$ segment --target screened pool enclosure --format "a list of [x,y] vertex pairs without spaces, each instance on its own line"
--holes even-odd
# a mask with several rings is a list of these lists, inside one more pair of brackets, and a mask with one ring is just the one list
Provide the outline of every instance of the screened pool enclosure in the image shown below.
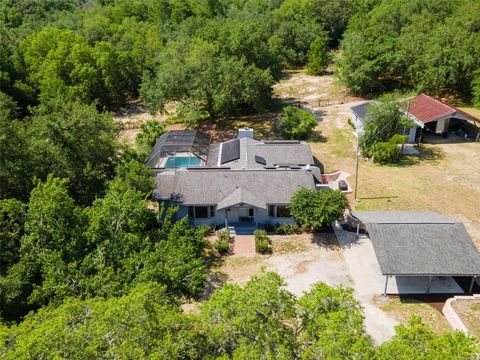
[[208,155],[211,139],[209,135],[198,131],[191,131],[173,130],[161,135],[157,140],[145,164],[152,169],[173,168],[191,166],[198,166],[206,162]]

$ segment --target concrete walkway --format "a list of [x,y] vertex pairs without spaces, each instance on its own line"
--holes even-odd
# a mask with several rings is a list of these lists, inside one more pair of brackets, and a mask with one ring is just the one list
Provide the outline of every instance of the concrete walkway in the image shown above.
[[237,256],[252,257],[256,255],[255,246],[255,239],[253,235],[235,235],[234,239],[233,248],[233,255]]
[[380,273],[380,269],[374,253],[373,247],[368,239],[361,239],[357,241],[355,233],[344,231],[337,222],[334,226],[335,234],[340,245],[351,276],[354,283],[355,294],[364,310],[366,331],[371,335],[376,345],[378,345],[390,339],[394,334],[394,328],[399,322],[379,308],[375,302],[375,298],[382,294],[383,290],[382,286],[383,282],[378,282],[378,273]]

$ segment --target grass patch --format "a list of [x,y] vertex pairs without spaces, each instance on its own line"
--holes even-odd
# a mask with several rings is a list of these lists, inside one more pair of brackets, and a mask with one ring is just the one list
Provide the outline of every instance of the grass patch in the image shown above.
[[276,254],[281,254],[308,251],[310,247],[309,244],[311,241],[311,236],[301,235],[292,235],[288,236],[276,235],[275,236],[271,236],[273,251]]
[[470,333],[480,339],[480,300],[457,300],[452,302],[452,306],[460,317],[467,327]]
[[452,330],[449,324],[440,312],[428,304],[415,300],[407,299],[403,300],[391,299],[388,303],[380,306],[385,311],[391,314],[403,324],[407,325],[409,320],[413,315],[420,316],[425,324],[429,325],[434,333],[441,334]]
[[353,139],[353,135],[343,130],[339,129],[334,129],[331,137],[329,137],[327,142],[332,146],[332,152],[335,156],[343,158],[354,158],[356,154],[352,150]]

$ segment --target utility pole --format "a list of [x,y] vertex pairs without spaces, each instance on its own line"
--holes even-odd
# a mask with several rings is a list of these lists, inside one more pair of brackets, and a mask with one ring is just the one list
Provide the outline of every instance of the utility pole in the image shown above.
[[[406,130],[406,125],[404,125],[404,133],[402,139],[402,146],[401,148],[402,154],[403,156],[405,142]],[[407,108],[406,115],[409,120],[409,116],[410,104],[411,98],[408,98],[407,103]]]
[[357,199],[358,180],[359,161],[359,145],[360,135],[357,135],[357,139],[356,154],[356,163],[355,182],[355,189],[354,198]]

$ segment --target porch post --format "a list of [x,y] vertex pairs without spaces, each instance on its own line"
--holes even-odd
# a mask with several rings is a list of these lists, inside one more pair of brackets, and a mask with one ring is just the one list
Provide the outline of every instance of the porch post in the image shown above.
[[357,222],[356,236],[358,239],[359,235],[360,225],[360,221]]
[[432,276],[429,276],[428,279],[428,283],[427,294],[429,294],[431,289]]
[[253,208],[254,212],[254,216],[255,228],[258,228],[257,213],[257,208],[255,207]]
[[389,276],[387,274],[385,283],[384,294],[382,295],[386,296],[387,295],[387,291],[388,283]]
[[228,228],[227,211],[229,210],[226,208],[225,207],[224,212],[225,228]]
[[472,276],[472,277],[469,289],[469,293],[472,293],[473,289],[474,283],[476,276]]

